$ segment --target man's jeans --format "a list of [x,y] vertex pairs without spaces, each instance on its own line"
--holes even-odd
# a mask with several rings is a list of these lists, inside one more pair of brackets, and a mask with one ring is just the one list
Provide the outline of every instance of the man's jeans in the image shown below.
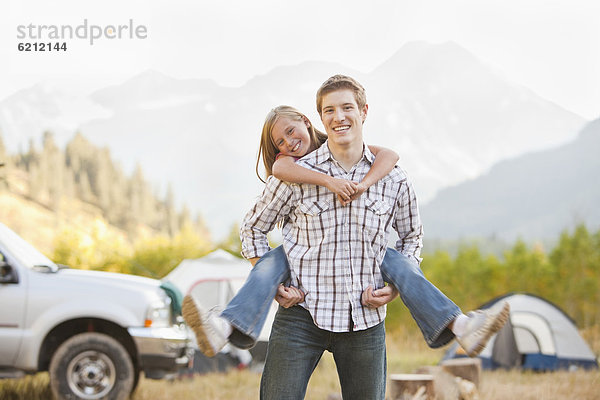
[[294,306],[287,309],[279,307],[272,327],[265,364],[260,384],[260,398],[264,400],[293,400],[304,399],[308,382],[324,351],[330,351],[333,355],[336,365],[342,391],[342,397],[346,400],[384,400],[386,381],[386,355],[384,322],[365,330],[360,331],[336,333],[320,329],[315,325],[309,311],[299,306]]
[[[380,268],[385,281],[395,286],[399,291],[401,297],[420,329],[428,345],[433,348],[440,347],[451,341],[455,336],[447,327],[462,311],[430,282],[424,276],[417,262],[389,247]],[[231,323],[236,330],[230,338],[232,344],[241,348],[249,348],[253,346],[264,324],[279,284],[289,278],[289,265],[283,247],[279,246],[262,256],[252,270],[245,284],[231,301],[221,315]]]

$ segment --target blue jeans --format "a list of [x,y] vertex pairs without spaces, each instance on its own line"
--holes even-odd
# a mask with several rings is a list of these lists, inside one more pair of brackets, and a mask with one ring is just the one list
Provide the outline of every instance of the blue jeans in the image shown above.
[[384,280],[397,288],[401,298],[419,327],[428,345],[433,348],[441,347],[453,340],[454,335],[448,326],[461,312],[460,308],[455,304],[429,281],[425,278],[418,263],[394,249],[388,248],[380,269]]
[[234,330],[228,340],[238,348],[247,349],[253,347],[264,325],[279,285],[290,277],[287,257],[281,245],[263,255],[253,267],[245,283],[228,304],[226,308],[220,315],[231,323]]
[[[462,312],[457,306],[424,277],[418,263],[394,249],[388,248],[380,269],[385,281],[397,287],[401,298],[419,327],[428,345],[433,348],[441,347],[451,341],[455,336],[447,326]],[[221,315],[230,322],[235,329],[229,341],[239,348],[249,348],[253,346],[264,324],[279,284],[289,278],[289,265],[283,247],[279,246],[262,256],[252,270],[245,284],[231,301]]]
[[384,322],[365,330],[360,331],[336,333],[320,329],[315,325],[309,311],[299,306],[294,306],[287,309],[279,307],[272,328],[260,388],[260,398],[266,400],[295,400],[304,398],[309,379],[325,350],[330,351],[334,357],[342,391],[342,397],[346,400],[384,400],[386,383],[386,354]]

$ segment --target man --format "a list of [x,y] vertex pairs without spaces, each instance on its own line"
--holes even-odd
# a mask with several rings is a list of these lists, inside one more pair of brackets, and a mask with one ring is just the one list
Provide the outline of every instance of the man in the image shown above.
[[[403,170],[397,167],[392,172],[347,206],[343,206],[324,188],[308,184],[292,185],[270,177],[262,195],[244,221],[241,230],[243,255],[253,263],[268,250],[266,234],[282,219],[283,246],[290,265],[291,285],[302,290],[306,295],[300,306],[279,309],[273,325],[261,386],[261,399],[300,399],[304,397],[308,381],[324,350],[332,351],[335,360],[344,399],[385,399],[386,364],[384,319],[386,311],[385,305],[399,295],[393,286],[385,286],[379,267],[385,254],[389,227],[396,230],[400,238],[396,244],[397,251],[419,261],[422,230],[414,191]],[[375,157],[363,143],[363,126],[368,110],[364,88],[351,77],[336,75],[324,82],[317,94],[317,108],[328,136],[327,143],[297,162],[304,167],[329,174],[337,178],[362,181]]]

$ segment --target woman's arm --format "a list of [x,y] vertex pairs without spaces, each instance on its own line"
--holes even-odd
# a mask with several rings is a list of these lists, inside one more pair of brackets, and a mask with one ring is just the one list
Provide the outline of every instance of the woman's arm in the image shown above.
[[389,149],[373,145],[369,145],[369,150],[375,155],[375,159],[369,171],[361,182],[368,188],[369,187],[390,173],[400,158],[395,152]]
[[399,156],[393,151],[389,149],[377,146],[369,145],[369,150],[375,155],[375,159],[370,169],[361,182],[357,184],[355,193],[351,195],[350,199],[342,202],[344,206],[349,202],[358,198],[372,185],[387,175],[394,167],[399,158]]
[[281,180],[293,183],[305,183],[323,186],[340,196],[344,200],[348,200],[355,192],[357,184],[348,180],[338,179],[322,173],[310,170],[296,164],[292,156],[280,156],[273,165],[272,172],[275,177]]

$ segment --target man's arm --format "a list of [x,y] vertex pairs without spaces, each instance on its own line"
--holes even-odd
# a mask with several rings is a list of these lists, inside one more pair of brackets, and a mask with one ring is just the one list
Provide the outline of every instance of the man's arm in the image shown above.
[[[292,208],[291,201],[293,196],[293,192],[289,185],[272,176],[268,178],[264,191],[252,209],[247,213],[240,228],[240,236],[242,244],[242,256],[250,260],[253,264],[270,249],[267,238],[267,233],[271,231],[279,220],[289,213]],[[252,259],[256,259],[253,263]]]
[[[400,184],[402,185],[395,206],[397,207],[395,220],[393,222],[393,227],[398,234],[399,238],[395,245],[396,249],[417,263],[421,263],[420,253],[422,245],[422,239],[423,231],[419,213],[417,201],[413,186],[407,178]],[[364,290],[360,301],[365,307],[376,308],[388,303],[395,299],[398,295],[397,289],[392,285],[388,285],[374,291],[371,286]]]
[[416,195],[413,187],[411,183],[407,178],[402,184],[396,204],[397,209],[393,227],[396,231],[399,237],[395,245],[396,250],[397,250],[416,262],[420,264],[421,260],[420,255],[422,244],[423,229],[420,217]]
[[[242,242],[242,255],[247,258],[254,267],[262,255],[269,250],[266,234],[272,229],[278,220],[288,213],[291,209],[290,202],[292,195],[289,186],[278,180],[274,177],[270,177],[267,181],[265,189],[256,204],[246,216],[240,230]],[[304,301],[304,294],[300,289],[292,287],[286,287],[279,284],[275,299],[281,306],[288,308]]]

